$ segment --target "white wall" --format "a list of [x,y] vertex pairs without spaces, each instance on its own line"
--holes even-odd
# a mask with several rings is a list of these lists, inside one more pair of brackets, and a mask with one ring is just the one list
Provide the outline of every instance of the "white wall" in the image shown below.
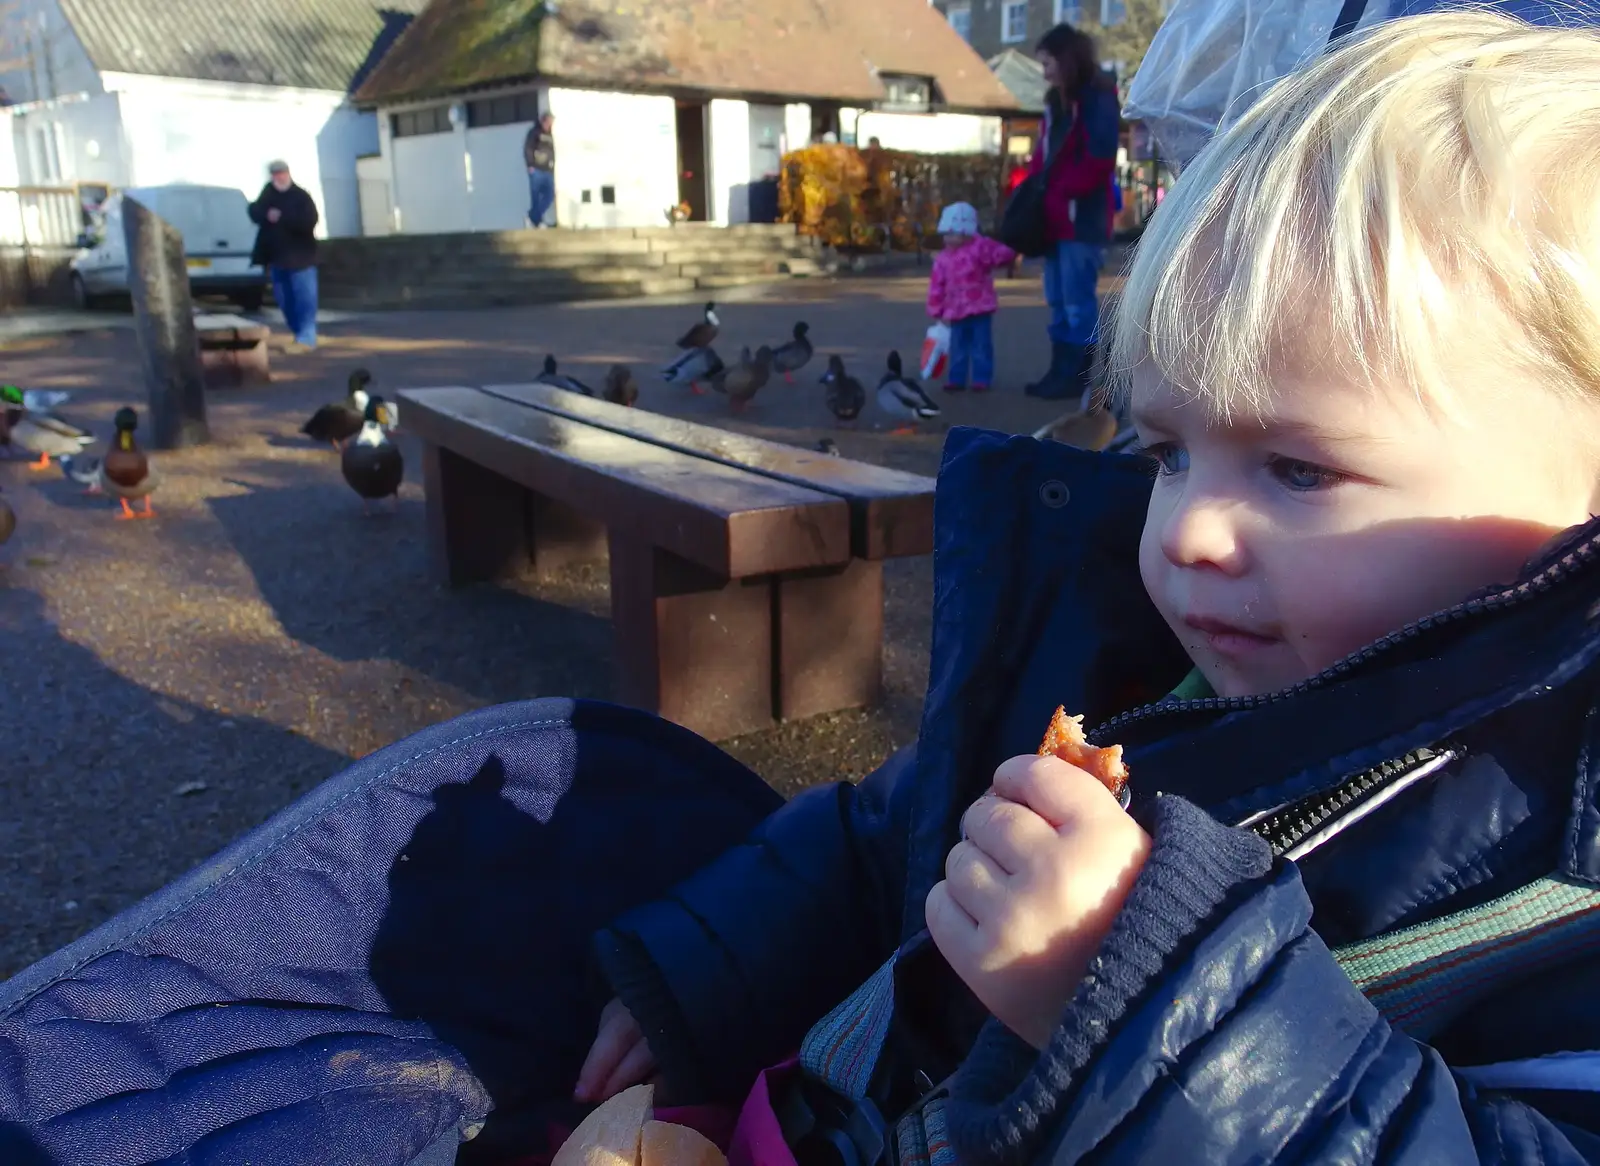
[[855,113],[856,144],[864,148],[871,137],[878,137],[883,148],[928,153],[999,153],[1002,146],[1002,122],[1001,118],[949,113],[920,114],[868,111],[842,111],[841,121],[846,121],[844,114]]
[[[469,229],[480,230],[514,229],[523,226],[530,207],[529,181],[523,155],[523,144],[533,123],[522,122],[467,130],[465,139],[468,156],[469,196]],[[558,160],[557,222],[571,223],[560,202],[562,171],[567,165],[562,124],[558,122],[556,129]]]
[[749,104],[741,100],[716,99],[709,102],[708,123],[708,147],[711,196],[710,216],[713,222],[724,224],[748,222],[747,186],[751,173],[751,133]]
[[358,158],[356,167],[358,180],[361,223],[361,234],[371,236],[389,235],[394,231],[394,208],[391,191],[389,160],[378,154]]
[[47,186],[69,184],[73,181],[127,185],[129,172],[119,96],[113,92],[28,106],[14,112],[12,122],[17,184]]
[[398,229],[404,233],[419,234],[457,232],[471,229],[471,212],[468,195],[465,131],[458,127],[452,132],[417,135],[388,139],[393,159],[394,180],[392,194],[397,209]]
[[[678,202],[675,102],[671,97],[556,88],[548,92],[549,109],[555,118],[557,222],[566,226],[666,226],[666,210]],[[520,167],[521,136],[499,148]],[[515,193],[523,214],[527,207],[527,185],[525,168]],[[600,187],[615,187],[615,205],[603,205]],[[587,189],[590,202],[582,202]]]
[[787,152],[804,148],[810,144],[811,130],[811,108],[809,104],[786,104],[784,111],[785,138],[782,151]]
[[238,187],[253,199],[265,183],[267,162],[277,157],[288,161],[296,181],[315,198],[322,216],[319,235],[358,234],[360,223],[355,167],[356,156],[373,148],[372,116],[350,110],[342,93],[107,73],[103,79],[108,90],[119,93],[130,185],[148,185],[189,182]]

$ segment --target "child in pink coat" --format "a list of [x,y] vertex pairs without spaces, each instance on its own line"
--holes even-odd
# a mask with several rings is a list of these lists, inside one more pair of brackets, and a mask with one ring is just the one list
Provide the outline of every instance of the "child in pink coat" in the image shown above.
[[957,202],[944,208],[938,227],[945,244],[933,263],[927,302],[928,315],[951,326],[946,392],[960,392],[970,387],[974,392],[987,392],[992,382],[994,363],[992,317],[998,306],[993,273],[996,268],[1007,266],[1017,257],[1015,252],[997,241],[979,234],[977,213],[969,203]]

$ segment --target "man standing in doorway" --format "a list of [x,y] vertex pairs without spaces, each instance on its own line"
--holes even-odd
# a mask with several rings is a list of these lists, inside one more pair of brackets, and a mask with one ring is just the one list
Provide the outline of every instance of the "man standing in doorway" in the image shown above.
[[554,168],[555,164],[555,148],[553,138],[553,114],[545,112],[529,131],[524,144],[524,156],[529,178],[530,197],[529,224],[533,229],[545,226],[545,218],[555,202]]
[[268,267],[275,297],[292,337],[288,351],[305,352],[316,348],[316,320],[318,304],[317,243],[314,234],[320,215],[310,194],[293,182],[287,163],[276,160],[269,165],[269,181],[249,209],[250,216],[259,227],[251,262]]

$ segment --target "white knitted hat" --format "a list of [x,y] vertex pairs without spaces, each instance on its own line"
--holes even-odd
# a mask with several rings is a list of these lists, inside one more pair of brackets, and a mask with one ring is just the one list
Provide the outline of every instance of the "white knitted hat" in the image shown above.
[[971,204],[964,202],[956,202],[945,207],[938,224],[938,234],[958,234],[974,236],[978,234],[978,219],[976,210]]

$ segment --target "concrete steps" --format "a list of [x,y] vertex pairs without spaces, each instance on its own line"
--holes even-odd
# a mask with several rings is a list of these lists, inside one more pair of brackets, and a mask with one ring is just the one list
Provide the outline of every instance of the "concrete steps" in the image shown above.
[[363,309],[484,306],[673,294],[832,273],[829,253],[788,225],[748,224],[723,228],[684,223],[678,227],[490,232],[426,236],[396,236],[331,240],[324,244],[319,262],[323,301],[331,307]]

